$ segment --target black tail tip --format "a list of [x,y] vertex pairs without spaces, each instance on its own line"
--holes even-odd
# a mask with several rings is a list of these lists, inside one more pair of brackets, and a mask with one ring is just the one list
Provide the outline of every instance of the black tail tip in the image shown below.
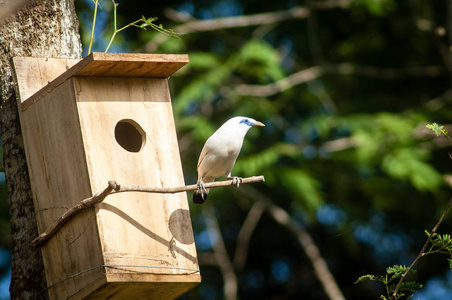
[[196,192],[193,195],[193,203],[198,204],[202,204],[206,201],[207,197],[207,196],[205,193],[204,195]]

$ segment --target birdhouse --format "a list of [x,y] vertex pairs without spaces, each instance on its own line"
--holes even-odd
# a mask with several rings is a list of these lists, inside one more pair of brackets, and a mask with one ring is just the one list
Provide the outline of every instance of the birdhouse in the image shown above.
[[[153,187],[176,187],[185,185],[179,152],[167,78],[188,62],[188,55],[115,54],[92,53],[83,60],[36,58],[14,58],[16,81],[20,96],[19,111],[39,233],[43,232],[70,208],[108,186],[108,180],[114,180],[120,184]],[[49,299],[171,299],[179,296],[201,282],[186,193],[168,194],[130,192],[113,194],[97,205],[78,214],[62,227],[42,248]]]

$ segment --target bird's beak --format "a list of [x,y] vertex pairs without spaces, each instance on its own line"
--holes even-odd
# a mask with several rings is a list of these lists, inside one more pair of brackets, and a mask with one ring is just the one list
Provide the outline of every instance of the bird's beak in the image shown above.
[[265,127],[265,126],[262,122],[256,121],[254,125],[255,126]]

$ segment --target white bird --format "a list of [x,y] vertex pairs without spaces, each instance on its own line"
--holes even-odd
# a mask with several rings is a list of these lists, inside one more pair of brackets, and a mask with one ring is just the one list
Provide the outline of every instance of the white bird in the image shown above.
[[264,124],[251,118],[238,116],[230,119],[221,126],[206,142],[202,150],[199,158],[197,167],[198,177],[198,188],[194,193],[193,198],[193,202],[200,205],[206,201],[209,190],[204,187],[204,183],[212,182],[217,178],[223,176],[234,180],[236,186],[238,187],[241,181],[241,177],[231,177],[231,172],[242,146],[245,135],[252,126],[265,126]]

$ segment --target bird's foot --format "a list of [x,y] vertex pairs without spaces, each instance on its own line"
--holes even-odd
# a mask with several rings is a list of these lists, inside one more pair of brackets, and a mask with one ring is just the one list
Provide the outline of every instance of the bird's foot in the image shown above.
[[207,191],[204,185],[204,182],[201,180],[200,180],[197,185],[197,191],[196,191],[199,195],[200,193],[203,199],[204,199],[204,195],[207,195]]
[[237,188],[239,188],[239,186],[242,182],[244,180],[240,177],[235,176],[233,177],[228,177],[228,179],[232,179],[233,183],[233,185]]

